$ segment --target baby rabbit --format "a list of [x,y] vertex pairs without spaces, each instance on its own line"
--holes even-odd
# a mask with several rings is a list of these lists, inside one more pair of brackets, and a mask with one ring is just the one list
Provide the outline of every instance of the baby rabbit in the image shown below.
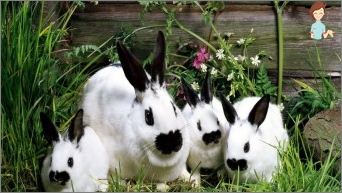
[[53,147],[52,152],[49,153],[44,160],[41,175],[44,188],[46,191],[59,192],[70,192],[74,191],[79,192],[83,192],[106,191],[108,186],[107,176],[109,168],[109,161],[106,152],[102,143],[97,135],[91,127],[83,125],[83,111],[81,108],[76,114],[68,131],[63,135],[60,134],[57,129],[48,117],[42,112],[40,114],[40,118],[43,128],[43,133],[45,138]]
[[228,128],[228,123],[225,118],[221,102],[215,97],[213,95],[212,85],[210,75],[210,71],[208,70],[203,84],[201,90],[200,98],[194,89],[187,83],[185,79],[181,78],[184,93],[187,103],[182,112],[189,124],[190,140],[191,147],[189,156],[187,160],[187,164],[193,172],[193,176],[197,182],[200,182],[202,171],[215,170],[219,168],[219,166],[223,166],[223,171],[225,171],[224,167],[223,158],[222,143],[224,139],[222,139]]
[[163,33],[159,30],[151,70],[151,75],[146,73],[141,64],[127,48],[120,41],[117,45],[118,54],[121,62],[104,68],[95,73],[88,81],[85,86],[81,106],[85,111],[85,122],[94,128],[103,141],[106,149],[110,157],[110,174],[114,176],[119,174],[121,178],[136,179],[141,175],[145,181],[169,182],[179,178],[190,179],[190,174],[186,169],[186,161],[189,151],[189,137],[186,128],[186,122],[180,110],[174,103],[166,89],[164,80],[165,62],[165,39]]
[[234,106],[221,94],[221,100],[223,107],[225,116],[230,124],[231,126],[226,139],[224,154],[225,165],[228,172],[229,177],[234,181],[255,183],[259,180],[263,179],[267,181],[271,181],[273,173],[280,162],[278,155],[278,148],[283,148],[288,139],[288,135],[283,126],[283,122],[281,113],[278,107],[274,104],[270,104],[270,96],[266,95],[261,98],[259,97],[248,97],[234,104]]

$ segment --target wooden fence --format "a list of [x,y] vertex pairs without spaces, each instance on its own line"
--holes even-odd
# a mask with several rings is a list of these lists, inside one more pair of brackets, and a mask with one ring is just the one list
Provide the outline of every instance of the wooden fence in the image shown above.
[[[332,79],[336,87],[340,90],[341,84],[341,2],[324,2],[327,4],[326,13],[322,20],[327,29],[331,29],[335,32],[333,38],[329,37],[321,40],[314,40],[310,38],[310,33],[311,25],[314,21],[309,14],[309,10],[314,1],[308,2],[291,1],[287,6],[283,14],[284,48],[284,92],[290,95],[295,93],[294,87],[299,89],[299,86],[295,84],[291,78],[295,78],[303,81],[310,85],[315,82],[314,75],[311,68],[306,61],[311,58],[314,64],[319,68],[316,58],[315,46],[318,48],[323,69],[327,74],[332,75]],[[263,49],[274,60],[263,60],[268,70],[271,79],[275,84],[277,79],[278,49],[277,33],[276,12],[272,2],[259,2],[229,1],[225,3],[225,8],[218,16],[215,25],[221,33],[234,33],[230,41],[235,42],[243,37],[247,37],[253,28],[253,36],[256,40],[248,49],[248,55],[253,56]],[[72,18],[70,24],[72,31],[71,39],[72,45],[92,44],[99,45],[115,34],[124,26],[129,27],[134,30],[142,27],[165,24],[166,16],[158,10],[154,10],[150,13],[146,13],[143,24],[140,20],[140,12],[144,7],[136,2],[101,2],[97,5],[91,4],[86,4],[85,8],[76,12]],[[208,37],[210,26],[202,21],[202,11],[193,7],[189,6],[182,9],[182,12],[177,12],[176,17],[183,25],[204,38]],[[153,48],[158,28],[142,30],[136,33],[139,40],[133,41],[134,43],[132,50],[140,60],[144,60]],[[181,38],[183,42],[195,40],[193,37],[178,29],[174,29],[173,34],[167,38],[167,42],[171,42],[170,48],[176,50],[176,42]],[[241,54],[241,49],[232,49],[233,54]],[[170,3],[170,7],[175,6]]]

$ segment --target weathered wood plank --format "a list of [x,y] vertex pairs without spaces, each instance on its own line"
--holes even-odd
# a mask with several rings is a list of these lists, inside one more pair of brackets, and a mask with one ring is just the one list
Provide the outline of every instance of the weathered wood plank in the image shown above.
[[[271,1],[227,1],[224,3],[229,4],[249,4],[266,5],[273,5],[273,2]],[[287,4],[290,5],[299,5],[304,6],[311,7],[311,5],[315,2],[313,1],[291,1]],[[341,6],[341,1],[324,1],[325,4],[327,4],[327,7],[332,6]]]
[[[256,1],[252,0],[254,1],[224,1],[224,2],[226,5],[231,4],[235,4],[254,5],[273,5],[273,1]],[[309,7],[313,4],[313,1],[291,1],[287,4],[290,5],[301,5]],[[123,0],[121,1],[107,1],[106,4],[128,4],[137,3],[137,1],[127,1]],[[324,1],[325,4],[327,4],[327,7],[334,6],[341,6],[341,1]],[[207,1],[199,1],[199,3],[204,3]],[[166,3],[172,4],[171,0]]]
[[[332,79],[340,91],[341,85],[341,80],[340,76],[341,68],[341,62],[339,58],[341,54],[341,2],[324,2],[329,5],[326,9],[326,14],[321,21],[326,25],[326,28],[334,31],[334,38],[329,38],[317,41],[311,39],[309,34],[311,25],[314,21],[309,14],[309,10],[312,2],[290,2],[286,8],[283,15],[284,49],[284,88],[285,92],[294,92],[292,77],[297,77],[300,79],[306,80],[309,84],[314,81],[311,67],[306,62],[311,58],[313,64],[317,66],[315,45],[319,51],[321,61],[326,73],[335,72],[340,73]],[[247,37],[253,27],[254,32],[253,35],[256,39],[254,43],[248,48],[248,53],[249,57],[253,56],[263,50],[274,59],[270,60],[265,59],[262,61],[270,72],[272,82],[277,82],[277,70],[278,54],[276,13],[272,4],[268,2],[255,4],[251,2],[226,2],[225,8],[218,17],[215,25],[220,33],[230,32],[234,33],[230,41],[234,43],[242,37]],[[72,41],[73,45],[89,44],[100,44],[119,31],[122,26],[130,26],[130,28],[135,29],[148,26],[165,24],[166,16],[157,10],[145,15],[144,23],[140,22],[140,12],[144,7],[136,3],[100,2],[97,6],[93,5],[87,5],[85,9],[76,12],[71,21],[72,33]],[[176,13],[177,19],[186,27],[203,37],[207,38],[210,30],[209,25],[202,21],[202,14],[199,10],[189,6],[183,9],[181,13]],[[141,61],[146,58],[153,48],[158,28],[139,31],[135,34],[139,37],[135,40],[132,50]],[[177,43],[180,39],[184,42],[196,40],[193,37],[178,29],[174,29],[173,34],[167,38],[170,50],[175,51],[177,47]],[[241,54],[241,48],[234,48],[231,50],[234,55]]]
[[[323,88],[321,88],[322,82],[317,75],[314,75],[313,71],[309,70],[286,70],[284,71],[283,80],[283,92],[288,96],[294,96],[298,94],[297,91],[301,90],[301,87],[297,84],[295,83],[293,79],[299,80],[305,83],[315,89],[319,90]],[[325,74],[328,79],[329,75],[331,77],[331,81],[335,88],[340,92],[341,92],[341,73],[339,72],[330,73],[332,72],[326,72]],[[276,85],[278,76],[278,71],[276,70],[268,70],[268,76],[271,81],[274,85]],[[316,79],[314,78],[312,77],[316,77]]]
[[[289,5],[284,13],[284,31],[285,69],[308,69],[305,60],[309,58],[309,53],[313,55],[315,43],[320,50],[322,55],[322,62],[328,64],[328,70],[335,71],[340,71],[340,61],[336,55],[341,49],[340,21],[341,15],[341,11],[340,7],[333,7],[327,8],[327,13],[323,21],[328,29],[332,29],[335,33],[335,37],[317,41],[310,39],[309,32],[313,22],[308,13],[309,8],[302,6],[295,6]],[[139,20],[139,13],[143,7],[138,4],[109,4],[102,2],[98,6],[90,5],[83,10],[76,13],[71,22],[72,27],[74,27],[72,40],[74,45],[85,44],[99,44],[118,31],[121,26],[129,26],[133,29],[145,26],[165,24],[165,16],[156,9],[150,14],[146,14],[144,25]],[[276,69],[277,59],[277,41],[276,16],[273,6],[265,5],[228,4],[219,16],[216,24],[217,28],[220,32],[230,32],[235,33],[230,41],[235,42],[242,37],[246,37],[252,28],[254,29],[254,36],[256,40],[248,50],[251,57],[261,50],[265,50],[275,60],[266,62],[267,68]],[[183,25],[196,33],[206,37],[210,30],[209,26],[202,21],[202,15],[200,11],[191,7],[188,7],[176,15],[178,20],[182,22]],[[141,45],[137,44],[133,51],[140,57],[144,58],[148,55],[148,50],[153,47],[155,37],[153,36],[154,30],[145,30],[137,33],[139,40],[145,42]],[[174,48],[179,37],[184,41],[190,40],[194,40],[191,36],[176,29],[173,35],[167,38],[169,42],[173,42],[170,46]],[[240,50],[236,49],[233,53],[238,54]]]

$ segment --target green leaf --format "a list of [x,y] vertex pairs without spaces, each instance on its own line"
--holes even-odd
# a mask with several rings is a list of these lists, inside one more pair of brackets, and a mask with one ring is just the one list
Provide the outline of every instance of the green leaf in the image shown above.
[[255,80],[256,84],[255,86],[257,91],[260,96],[262,95],[269,94],[274,96],[275,94],[276,96],[277,87],[273,85],[271,81],[269,79],[267,75],[267,73],[266,69],[264,65],[261,65],[257,73],[256,82]]

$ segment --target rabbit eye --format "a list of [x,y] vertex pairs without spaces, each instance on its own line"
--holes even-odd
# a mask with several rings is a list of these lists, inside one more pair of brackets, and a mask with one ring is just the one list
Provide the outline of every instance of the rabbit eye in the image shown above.
[[151,107],[150,106],[149,110],[145,110],[145,121],[148,125],[152,126],[154,123],[153,115]]
[[71,167],[73,166],[73,158],[71,156],[68,160],[68,166]]
[[217,118],[217,124],[219,127],[220,123],[219,120]]
[[244,152],[247,153],[249,151],[250,147],[249,142],[247,142],[246,144],[245,142],[244,148]]
[[201,125],[199,120],[197,123],[197,127],[200,132],[202,130]]

